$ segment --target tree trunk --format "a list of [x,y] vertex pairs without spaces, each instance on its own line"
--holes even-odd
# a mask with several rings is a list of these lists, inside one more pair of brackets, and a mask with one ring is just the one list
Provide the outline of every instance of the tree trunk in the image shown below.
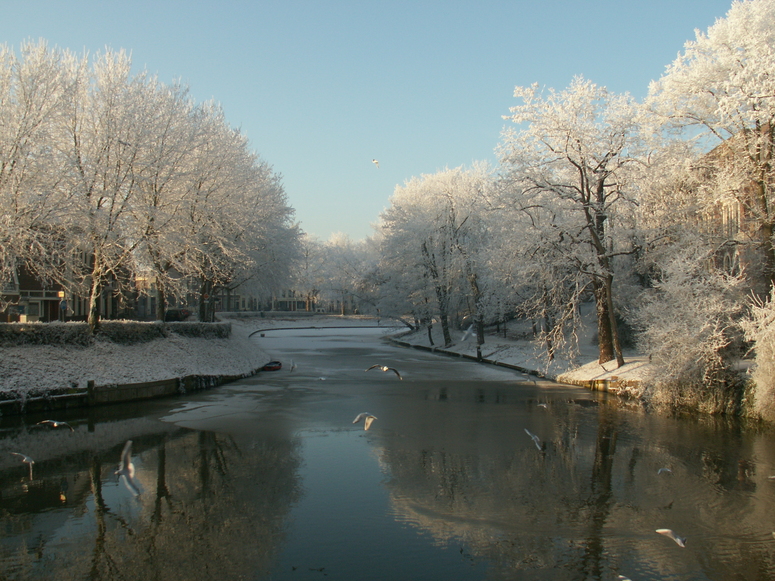
[[102,289],[101,276],[98,272],[93,272],[89,298],[89,311],[87,320],[91,333],[93,334],[99,329],[100,315],[100,301]]
[[612,346],[615,353],[617,364],[617,368],[621,367],[625,364],[622,351],[613,301],[613,289],[612,291],[613,276],[608,276],[605,280],[605,286],[607,306],[609,317],[609,323],[611,328],[612,340]]
[[473,317],[476,334],[477,344],[476,349],[478,362],[482,360],[481,349],[481,345],[485,343],[484,332],[484,322],[483,315],[481,311],[481,292],[479,288],[476,274],[472,272],[468,276],[469,284],[470,284],[473,297],[474,310]]
[[592,283],[595,297],[598,334],[599,358],[598,362],[601,364],[614,360],[615,356],[608,299],[605,285],[598,278],[594,278]]
[[156,282],[156,296],[157,298],[155,310],[156,311],[155,316],[155,321],[164,321],[165,317],[166,305],[166,296],[164,284],[161,280],[157,279]]
[[613,303],[612,288],[613,276],[609,275],[602,281],[596,277],[593,281],[593,286],[596,303],[597,324],[598,328],[599,363],[603,364],[615,359],[617,363],[617,368],[624,365],[624,360],[621,348]]
[[203,278],[201,282],[199,298],[199,320],[202,322],[209,322],[208,313],[208,304],[212,294],[213,286],[211,281]]

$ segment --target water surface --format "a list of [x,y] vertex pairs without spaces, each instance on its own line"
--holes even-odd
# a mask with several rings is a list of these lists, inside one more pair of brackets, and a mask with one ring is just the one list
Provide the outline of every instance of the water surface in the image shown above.
[[[656,415],[624,401],[572,387],[531,381],[517,372],[392,346],[381,340],[381,330],[273,331],[254,339],[271,357],[284,361],[284,368],[191,396],[79,411],[55,418],[70,421],[76,432],[34,426],[43,417],[5,418],[0,427],[0,579],[241,579],[264,580],[347,579],[463,579],[608,580],[623,575],[635,580],[767,580],[775,578],[775,454],[771,432],[720,419]],[[142,493],[137,498],[113,475],[125,440],[133,440],[134,460]],[[378,417],[368,432],[351,420],[364,410]],[[684,549],[655,530],[668,527],[687,539]],[[376,370],[364,371],[376,362],[398,368],[404,379]],[[31,479],[28,467],[9,453],[19,451],[36,459]]]

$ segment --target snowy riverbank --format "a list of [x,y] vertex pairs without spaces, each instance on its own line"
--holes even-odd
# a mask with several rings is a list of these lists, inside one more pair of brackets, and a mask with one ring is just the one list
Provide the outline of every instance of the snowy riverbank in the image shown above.
[[[579,352],[573,360],[559,355],[551,362],[547,361],[546,352],[532,340],[532,332],[529,324],[511,320],[506,327],[506,335],[489,328],[480,352],[483,358],[528,370],[553,381],[590,387],[593,382],[606,386],[608,391],[632,397],[641,397],[643,384],[655,370],[647,356],[633,351],[625,351],[625,365],[617,369],[614,361],[601,365],[597,363],[599,351],[594,337],[595,329],[594,313],[590,311],[584,315],[584,326],[579,338]],[[444,349],[440,325],[433,328],[433,345],[445,351],[475,357],[476,353],[476,342],[473,336],[466,337],[464,331],[452,330],[452,345]],[[432,347],[426,329],[401,335],[401,340],[410,344]]]
[[248,373],[267,362],[266,355],[248,336],[255,325],[233,321],[231,336],[227,339],[214,339],[194,338],[171,334],[168,338],[132,345],[123,345],[98,340],[89,347],[44,345],[38,346],[20,346],[3,348],[0,364],[0,391],[23,395],[29,392],[75,388],[85,389],[88,381],[92,380],[98,385],[147,382],[191,375],[227,375]]
[[[255,317],[223,317],[232,323],[232,333],[228,339],[203,339],[172,335],[168,338],[136,345],[121,345],[99,340],[89,347],[27,346],[3,348],[0,364],[0,391],[24,395],[31,391],[38,392],[76,387],[83,389],[91,379],[98,385],[146,382],[192,375],[232,375],[249,373],[266,363],[270,358],[249,335],[259,329],[280,326],[324,326],[347,324],[373,325],[376,321],[363,317],[313,316],[315,317],[271,319]],[[507,335],[488,333],[481,353],[487,359],[524,368],[561,382],[582,384],[595,380],[608,380],[615,384],[633,384],[648,376],[651,367],[646,358],[634,353],[626,354],[626,366],[615,370],[613,364],[597,365],[597,350],[589,330],[580,337],[580,355],[574,362],[560,357],[548,365],[545,357],[518,323],[510,322],[507,328]],[[445,351],[476,356],[475,339],[463,340],[464,332],[455,330],[452,334],[453,344]],[[404,342],[430,347],[427,330],[405,334],[397,327],[396,332]],[[434,345],[442,346],[441,331],[438,325],[434,328]],[[630,390],[632,395],[638,395],[637,390]],[[385,327],[390,322],[383,320]]]

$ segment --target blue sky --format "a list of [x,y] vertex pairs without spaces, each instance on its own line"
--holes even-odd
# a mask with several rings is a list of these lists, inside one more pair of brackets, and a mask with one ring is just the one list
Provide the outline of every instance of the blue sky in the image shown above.
[[[729,10],[732,0],[697,0],[371,1],[328,0],[188,1],[5,0],[0,3],[0,41],[17,51],[23,40],[44,38],[50,45],[93,54],[108,47],[130,51],[136,69],[146,69],[165,82],[182,79],[198,102],[213,98],[222,105],[229,123],[246,133],[254,149],[282,175],[289,202],[304,230],[323,240],[340,231],[354,239],[367,237],[396,187],[410,178],[482,160],[495,161],[494,151],[514,100],[513,87],[535,83],[562,90],[579,74],[613,91],[644,97],[650,80],[658,78],[698,28],[704,31]],[[379,170],[370,162],[379,159]]]

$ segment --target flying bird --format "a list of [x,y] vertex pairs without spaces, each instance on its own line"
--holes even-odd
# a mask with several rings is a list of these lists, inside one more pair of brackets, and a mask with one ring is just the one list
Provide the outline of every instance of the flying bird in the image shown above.
[[363,418],[364,422],[364,430],[369,430],[373,421],[377,419],[376,417],[366,412],[358,414],[352,423],[354,424],[359,423]]
[[687,539],[683,537],[678,536],[675,532],[670,529],[656,529],[656,532],[663,535],[668,537],[675,541],[680,547],[684,547]]
[[399,379],[402,380],[402,377],[398,371],[394,368],[381,365],[377,364],[373,365],[364,371],[368,371],[372,369],[378,369],[381,371],[385,372],[390,371],[394,372]]
[[461,339],[461,342],[466,342],[471,335],[473,330],[473,324],[471,324],[465,332]]
[[548,409],[548,405],[545,403],[539,403],[538,402],[537,407],[542,407]]
[[125,484],[134,496],[138,496],[140,491],[134,479],[134,475],[135,471],[134,466],[131,460],[131,454],[132,440],[128,440],[123,449],[121,455],[119,467],[114,473],[123,479]]
[[372,161],[376,166],[379,170],[379,164],[378,160],[374,159]]
[[617,579],[619,580],[617,581],[632,581],[631,579],[623,575],[618,575]]
[[534,434],[532,434],[529,430],[525,428],[525,431],[528,435],[534,442],[536,446],[539,451],[542,450],[541,442],[538,436]]
[[290,372],[292,372],[296,369],[296,365],[294,361],[292,359],[291,361],[290,368]]
[[17,456],[21,458],[23,463],[25,463],[29,465],[30,480],[34,479],[33,478],[33,468],[34,460],[28,456],[24,454],[15,452],[11,452],[11,454]]
[[64,427],[69,428],[72,433],[75,430],[68,423],[60,421],[52,420],[44,420],[37,423],[36,425],[48,425],[54,428]]
[[664,474],[662,473],[672,474],[672,470],[668,468],[659,468],[657,474]]

